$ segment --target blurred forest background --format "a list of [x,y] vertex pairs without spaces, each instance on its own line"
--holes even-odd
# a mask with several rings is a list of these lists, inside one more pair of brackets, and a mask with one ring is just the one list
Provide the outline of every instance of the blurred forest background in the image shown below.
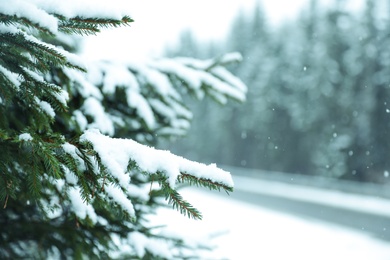
[[167,50],[167,56],[190,56],[200,58],[212,58],[227,52],[240,52],[244,58],[242,63],[230,68],[232,72],[243,80],[249,88],[247,103],[219,107],[209,100],[203,100],[200,106],[190,99],[186,103],[195,112],[191,132],[184,139],[167,141],[162,146],[188,158],[207,163],[214,162],[218,164],[309,175],[317,175],[350,180],[383,183],[389,181],[390,118],[390,0],[366,0],[362,10],[353,12],[346,9],[343,0],[335,0],[334,4],[324,7],[315,0],[311,0],[309,5],[303,9],[297,19],[276,27],[269,26],[260,2],[251,13],[240,11],[233,22],[229,36],[222,42],[199,42],[190,31],[182,32],[180,44]]

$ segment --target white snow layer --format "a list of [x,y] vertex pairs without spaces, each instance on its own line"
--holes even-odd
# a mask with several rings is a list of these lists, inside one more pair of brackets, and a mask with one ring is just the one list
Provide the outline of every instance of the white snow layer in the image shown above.
[[140,77],[147,83],[151,84],[154,88],[156,92],[163,96],[171,96],[177,98],[175,99],[180,99],[180,96],[172,85],[168,77],[164,74],[155,69],[154,69],[146,64],[132,63],[128,63],[128,66],[133,70],[140,74]]
[[83,130],[87,129],[88,123],[87,119],[81,111],[77,110],[76,109],[73,113],[72,119],[73,119],[80,129],[81,131],[85,131]]
[[64,90],[60,90],[60,92],[59,93],[55,93],[55,96],[58,101],[65,106],[67,105],[67,101],[69,100],[69,96],[68,92]]
[[[103,100],[103,96],[100,91],[95,85],[85,78],[85,74],[75,70],[67,68],[63,68],[64,73],[67,75],[69,79],[76,83],[78,83],[74,86],[81,95],[86,98],[89,97],[93,97],[99,100]],[[88,71],[91,71],[88,67]]]
[[68,191],[68,195],[71,202],[72,209],[75,214],[81,219],[85,219],[87,215],[94,225],[97,221],[97,216],[92,205],[87,203],[88,202],[84,202],[81,196],[81,191],[79,187],[70,187]]
[[196,75],[193,73],[193,69],[187,67],[171,59],[163,59],[156,62],[150,62],[150,66],[153,68],[159,69],[161,71],[169,73],[173,73],[178,76],[188,84],[189,84],[190,88],[194,89],[198,89],[201,87],[202,83],[201,78]]
[[[45,11],[36,6],[35,4],[30,1],[16,0],[8,1],[7,4],[0,4],[0,12],[11,16],[24,17],[34,22],[39,25],[48,29],[52,32],[56,32],[58,28],[57,18],[49,14]],[[60,1],[55,1],[58,2]]]
[[38,105],[39,105],[40,109],[44,112],[49,116],[52,118],[56,117],[55,116],[55,112],[54,110],[49,103],[45,101],[41,101],[39,98],[35,97],[35,100]]
[[128,91],[126,92],[127,96],[127,101],[130,107],[135,108],[139,117],[143,119],[144,123],[145,122],[149,129],[153,129],[155,127],[156,123],[153,111],[152,110],[147,101],[141,94],[134,91]]
[[[390,247],[388,242],[376,238],[367,233],[354,230],[342,226],[308,218],[304,218],[270,210],[262,207],[236,200],[226,196],[191,188],[182,190],[181,194],[191,201],[197,201],[198,208],[203,214],[202,221],[185,218],[168,209],[159,209],[152,225],[164,225],[188,237],[203,234],[215,235],[210,245],[216,246],[216,250],[209,255],[205,256],[201,255],[199,259],[228,259],[235,260],[248,259],[287,260],[291,259],[308,260],[350,259],[359,260],[386,260],[390,259]],[[237,181],[236,190],[246,190],[245,186]],[[316,197],[309,192],[306,197]],[[340,195],[339,200],[343,201],[344,197]],[[255,185],[257,180],[252,180]],[[346,205],[350,202],[346,201]]]
[[[135,215],[135,211],[132,203],[131,202],[120,188],[117,187],[112,185],[107,185],[106,187],[105,185],[105,190],[109,197],[111,197],[114,201],[120,205],[123,210],[127,211],[130,215],[134,217]],[[125,187],[129,185],[126,182]]]
[[125,64],[121,64],[109,63],[111,64],[104,63],[100,63],[100,72],[104,71],[103,88],[103,92],[109,94],[113,94],[118,87],[130,89],[139,93],[140,87],[134,74],[129,71]]
[[31,141],[33,140],[32,136],[28,133],[24,133],[19,135],[19,140],[22,141]]
[[97,130],[87,130],[80,138],[80,142],[87,141],[92,143],[95,151],[99,154],[103,163],[111,173],[119,182],[124,184],[128,182],[127,167],[130,160],[135,161],[138,166],[141,170],[149,173],[162,172],[168,177],[169,184],[174,188],[178,177],[181,173],[189,174],[199,178],[203,178],[226,185],[230,187],[234,185],[230,173],[216,167],[216,164],[207,165],[190,161],[179,156],[173,155],[169,151],[159,150],[138,143],[132,140],[111,138],[103,135]]
[[44,101],[40,101],[39,106],[40,104],[41,109],[48,115],[52,118],[56,117],[55,116],[55,112],[54,110],[48,102]]
[[98,100],[92,97],[88,97],[84,102],[82,109],[84,111],[85,115],[88,115],[94,118],[94,123],[89,125],[89,128],[97,128],[101,130],[102,132],[110,135],[114,135],[115,131],[114,125],[112,121],[109,116],[109,114],[105,113],[104,107],[102,105]]
[[[64,151],[65,152],[71,156],[76,160],[78,169],[81,171],[87,170],[86,169],[83,159],[79,157],[79,156],[77,153],[77,147],[67,142],[63,144],[62,147]],[[67,181],[69,182],[68,178]]]
[[0,64],[0,73],[2,73],[5,77],[7,79],[18,89],[21,83],[19,77],[19,75],[8,70],[2,66]]

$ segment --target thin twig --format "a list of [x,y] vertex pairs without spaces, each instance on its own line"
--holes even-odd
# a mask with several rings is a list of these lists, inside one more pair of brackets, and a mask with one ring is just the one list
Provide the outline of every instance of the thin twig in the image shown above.
[[6,198],[3,209],[5,209],[7,207],[7,203],[8,201],[9,195],[7,194]]

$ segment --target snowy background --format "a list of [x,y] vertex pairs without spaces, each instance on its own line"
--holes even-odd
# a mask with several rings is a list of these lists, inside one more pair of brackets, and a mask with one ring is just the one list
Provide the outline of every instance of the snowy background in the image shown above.
[[[241,9],[245,11],[253,10],[259,0],[231,0],[227,1],[221,0],[215,0],[211,1],[203,0],[194,1],[168,0],[161,1],[157,0],[146,0],[135,3],[131,3],[132,17],[135,21],[130,27],[113,30],[109,30],[97,36],[89,36],[83,50],[84,55],[90,58],[111,58],[128,60],[141,59],[148,57],[160,57],[165,49],[169,46],[173,46],[177,43],[180,33],[186,29],[190,29],[198,39],[206,41],[209,40],[219,40],[226,36],[233,20]],[[307,6],[308,0],[295,0],[291,1],[279,0],[271,1],[259,1],[264,8],[269,23],[275,26],[279,25],[294,18],[303,7]],[[347,1],[347,8],[351,10],[359,10],[364,0],[356,0],[354,1]],[[319,0],[324,5],[334,3],[334,0]],[[115,46],[115,48],[109,48],[106,46]],[[220,10],[223,5],[223,11]]]

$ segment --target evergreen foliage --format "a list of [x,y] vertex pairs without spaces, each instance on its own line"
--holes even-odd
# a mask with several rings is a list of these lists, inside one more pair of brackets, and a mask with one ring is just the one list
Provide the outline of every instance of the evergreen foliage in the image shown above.
[[[155,143],[160,136],[181,136],[188,130],[192,115],[181,97],[189,93],[198,98],[209,95],[219,102],[226,103],[227,99],[244,100],[246,89],[242,83],[221,66],[239,61],[239,55],[227,55],[216,59],[204,61],[189,59],[164,59],[141,63],[118,63],[114,61],[89,62],[72,53],[78,47],[64,44],[62,40],[73,35],[88,35],[98,33],[101,29],[128,25],[134,21],[125,14],[118,17],[117,13],[102,9],[88,15],[72,1],[54,7],[47,1],[11,1],[7,7],[0,6],[0,200],[2,207],[0,218],[0,259],[46,259],[51,258],[72,259],[143,258],[182,258],[198,255],[196,250],[204,244],[187,245],[183,238],[164,235],[162,227],[153,227],[148,221],[148,216],[155,213],[157,208],[170,204],[183,214],[195,219],[202,219],[201,213],[182,197],[178,191],[180,184],[201,186],[214,190],[233,191],[233,183],[229,174],[213,165],[199,164],[147,146]],[[71,7],[69,12],[64,6]]]

